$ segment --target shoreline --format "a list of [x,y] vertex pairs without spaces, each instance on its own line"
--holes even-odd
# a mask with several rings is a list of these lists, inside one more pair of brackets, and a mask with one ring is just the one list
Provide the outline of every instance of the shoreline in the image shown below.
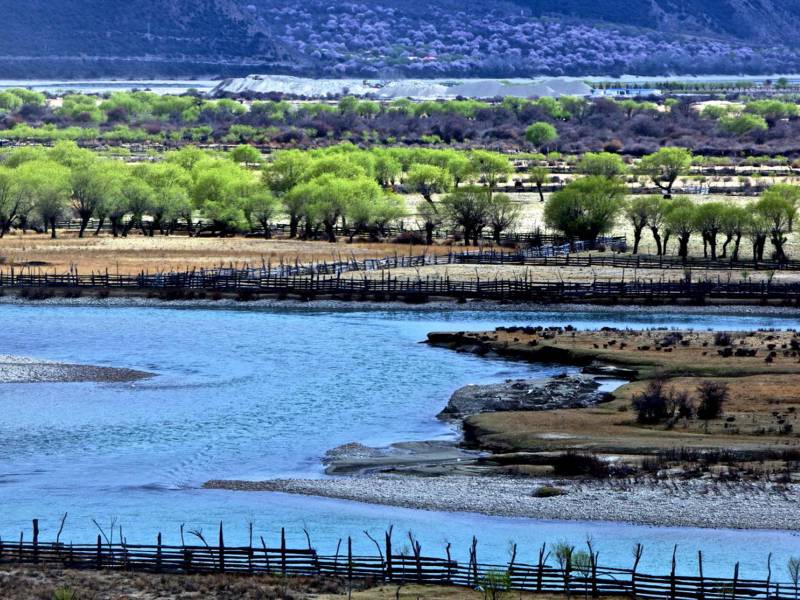
[[43,299],[27,299],[14,295],[0,295],[0,305],[25,306],[116,308],[160,308],[242,310],[281,310],[303,312],[328,312],[332,311],[351,312],[415,312],[420,313],[445,311],[456,312],[466,312],[489,309],[498,312],[547,312],[568,314],[581,313],[597,313],[696,314],[712,314],[722,316],[779,316],[800,317],[800,308],[783,306],[744,304],[672,305],[621,304],[617,305],[590,303],[505,303],[489,300],[473,300],[462,303],[452,300],[434,300],[421,304],[412,304],[399,301],[368,301],[324,299],[311,300],[270,298],[242,301],[227,297],[217,300],[206,299],[168,300],[147,297],[140,294],[129,294],[104,298],[85,296],[75,298],[63,297],[54,297]]
[[[554,482],[550,480],[489,476],[452,475],[436,477],[381,475],[324,479],[280,479],[261,481],[238,481],[212,480],[203,484],[202,488],[246,492],[273,492],[338,499],[363,503],[433,511],[477,513],[490,516],[560,521],[603,521],[667,527],[685,527],[798,531],[800,527],[800,514],[796,511],[800,497],[800,484],[783,485],[764,483],[728,483],[706,480],[653,480],[647,483],[624,480]],[[564,491],[562,495],[542,498],[533,496],[538,487],[554,485]]]
[[53,383],[77,383],[81,382],[112,383],[132,382],[153,377],[151,373],[125,368],[69,363],[11,355],[0,355],[0,384]]

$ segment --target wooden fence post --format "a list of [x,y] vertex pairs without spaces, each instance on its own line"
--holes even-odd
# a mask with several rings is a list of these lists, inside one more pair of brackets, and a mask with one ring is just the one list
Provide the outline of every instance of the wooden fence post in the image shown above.
[[97,569],[102,569],[102,539],[100,534],[98,534],[96,544],[96,565]]
[[391,582],[393,578],[392,556],[392,552],[391,529],[385,533],[386,570],[386,575],[387,581]]
[[732,600],[736,600],[737,583],[739,576],[739,561],[735,565],[732,586]]
[[38,549],[39,535],[39,523],[38,519],[33,519],[33,562],[38,564],[39,560],[39,553]]
[[161,573],[162,567],[162,535],[160,531],[157,535],[156,563],[156,571]]
[[280,547],[281,555],[281,573],[284,577],[286,574],[286,548],[285,529],[281,527],[281,549]]
[[671,600],[675,600],[676,594],[676,557],[677,545],[675,545],[673,549],[670,578],[670,596]]
[[698,551],[698,558],[699,580],[700,587],[699,592],[699,597],[698,595],[699,600],[705,600],[704,583],[703,564],[702,555],[702,551]]
[[220,572],[225,573],[225,552],[223,530],[223,524],[224,523],[220,522],[219,529],[219,564]]
[[348,560],[347,564],[348,582],[348,589],[352,589],[352,585],[353,573],[352,574],[353,567],[352,544],[352,537],[348,537]]

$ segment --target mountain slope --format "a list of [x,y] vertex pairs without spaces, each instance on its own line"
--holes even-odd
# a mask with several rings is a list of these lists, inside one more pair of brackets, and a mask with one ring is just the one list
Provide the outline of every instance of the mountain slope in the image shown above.
[[619,24],[646,27],[677,33],[691,33],[699,35],[723,35],[747,42],[771,44],[777,39],[797,44],[800,40],[800,30],[796,26],[796,19],[800,12],[800,0],[642,0],[634,4],[627,0],[560,0],[556,3],[549,0],[513,0],[530,11],[534,15],[568,16]]
[[800,71],[800,29],[794,26],[795,15],[800,14],[800,0],[559,0],[415,0],[303,0],[139,0],[0,0],[0,9],[6,17],[4,35],[0,37],[0,77],[11,78],[134,76],[147,77],[202,75],[235,76],[255,72],[323,76],[399,77],[406,76],[492,76],[663,74],[753,74]]

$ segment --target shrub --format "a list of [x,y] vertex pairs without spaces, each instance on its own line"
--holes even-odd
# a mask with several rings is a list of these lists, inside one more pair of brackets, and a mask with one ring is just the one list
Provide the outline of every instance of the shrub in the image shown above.
[[733,342],[732,338],[730,334],[726,332],[717,332],[714,336],[714,346],[730,346]]
[[605,478],[609,476],[611,472],[609,465],[601,459],[591,454],[585,453],[579,453],[571,450],[555,457],[552,464],[555,474],[562,476],[590,476],[600,478]]
[[533,496],[537,498],[546,498],[559,496],[565,494],[564,490],[560,488],[552,486],[540,486],[533,492]]
[[498,600],[504,597],[511,587],[511,580],[508,572],[488,571],[481,579],[478,588],[478,590],[484,593],[484,597],[493,600]]
[[665,389],[663,380],[656,379],[651,381],[643,392],[635,395],[632,400],[632,405],[637,414],[637,422],[644,424],[653,424],[658,423],[666,419],[669,415],[668,408],[668,398]]
[[699,403],[697,409],[697,417],[703,420],[707,421],[718,417],[721,413],[723,405],[729,398],[728,384],[708,381],[704,381],[698,386],[697,391],[699,399]]

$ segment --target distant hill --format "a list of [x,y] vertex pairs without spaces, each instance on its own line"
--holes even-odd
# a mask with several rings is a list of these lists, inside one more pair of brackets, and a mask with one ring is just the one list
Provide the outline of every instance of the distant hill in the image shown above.
[[496,0],[304,0],[291,3],[281,0],[29,0],[0,0],[5,28],[0,40],[0,78],[48,78],[210,76],[235,76],[255,72],[303,75],[376,77],[427,76],[492,76],[665,74],[758,74],[800,71],[800,29],[794,23],[800,12],[800,0]]
[[641,0],[637,3],[626,0],[558,0],[514,0],[517,4],[526,8],[534,15],[568,16],[586,20],[595,20],[685,34],[725,36],[748,42],[770,44],[777,40],[798,44],[800,40],[800,31],[795,22],[800,13],[800,0]]

